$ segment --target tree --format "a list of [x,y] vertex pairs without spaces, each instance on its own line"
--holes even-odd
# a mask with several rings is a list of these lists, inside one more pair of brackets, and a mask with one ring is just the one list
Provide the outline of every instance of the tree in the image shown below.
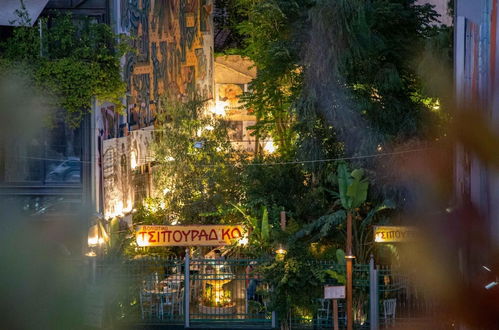
[[299,64],[299,56],[300,46],[298,35],[302,32],[300,28],[306,16],[307,7],[312,3],[308,0],[237,0],[243,16],[248,18],[239,24],[239,33],[244,36],[244,47],[241,52],[252,60],[258,69],[257,76],[251,83],[251,92],[246,95],[245,99],[247,108],[252,109],[257,118],[255,133],[258,138],[272,137],[281,155],[288,158],[293,155],[295,135],[293,128],[295,119],[294,106],[301,89],[302,68]]
[[[318,1],[315,7],[310,10],[310,26],[304,58],[305,78],[303,98],[315,101],[317,113],[329,124],[335,126],[341,140],[345,142],[348,154],[363,151],[363,145],[358,141],[365,141],[366,150],[375,150],[378,144],[415,137],[424,137],[427,114],[433,109],[422,102],[422,98],[415,95],[424,95],[421,90],[421,79],[417,73],[417,59],[423,55],[425,42],[433,33],[432,23],[436,23],[437,15],[430,4],[418,5],[415,0],[405,0],[389,1],[338,0],[336,1]],[[363,135],[363,140],[357,138]]]
[[120,58],[127,49],[126,43],[116,40],[123,40],[114,34],[108,25],[91,22],[89,18],[81,20],[77,26],[76,19],[69,14],[51,13],[47,18],[41,18],[41,38],[38,26],[31,27],[31,20],[24,6],[17,12],[19,26],[14,28],[12,36],[0,44],[0,70],[5,72],[14,67],[24,67],[23,72],[30,75],[36,85],[51,101],[53,109],[63,108],[65,112],[65,121],[73,128],[78,127],[83,117],[90,111],[93,97],[103,101],[109,101],[121,106],[121,99],[125,92],[125,85],[121,78],[120,69]]
[[237,152],[232,149],[227,133],[227,123],[206,113],[205,104],[197,100],[192,100],[184,103],[165,101],[157,118],[156,137],[154,148],[156,163],[154,170],[156,197],[153,203],[157,209],[168,211],[168,219],[164,219],[165,223],[198,224],[204,224],[231,223],[237,220],[229,210],[233,209],[231,204],[237,204],[241,197],[241,188],[239,179],[241,158]]

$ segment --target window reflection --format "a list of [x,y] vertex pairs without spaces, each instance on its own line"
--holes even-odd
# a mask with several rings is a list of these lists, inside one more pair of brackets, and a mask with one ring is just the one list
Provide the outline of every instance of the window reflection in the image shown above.
[[0,169],[3,173],[0,174],[0,180],[7,183],[28,182],[37,182],[41,184],[77,184],[81,183],[81,171],[82,137],[80,128],[72,129],[64,124],[64,113],[60,110],[55,117],[49,128],[45,128],[40,134],[28,140],[18,136],[8,137],[1,142],[3,145],[3,154],[0,160],[4,163],[0,165]]

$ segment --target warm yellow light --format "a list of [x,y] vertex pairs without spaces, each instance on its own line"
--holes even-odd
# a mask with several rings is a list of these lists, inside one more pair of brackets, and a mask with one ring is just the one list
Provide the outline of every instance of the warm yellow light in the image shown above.
[[137,155],[136,153],[133,149],[130,154],[130,161],[131,169],[135,169],[137,166],[137,157],[136,159]]
[[88,245],[91,246],[96,246],[98,245],[98,241],[99,241],[98,237],[89,237],[88,240]]
[[87,253],[84,255],[90,257],[95,257],[96,255],[97,254],[93,251],[91,251]]
[[433,111],[439,111],[440,109],[440,104],[438,98],[433,105],[432,108]]
[[247,236],[244,236],[238,240],[238,245],[242,246],[246,246],[247,245],[249,241]]
[[264,150],[265,151],[269,153],[274,153],[276,150],[276,148],[272,140],[266,141],[263,148]]
[[89,228],[89,229],[87,242],[89,247],[93,247],[97,246],[99,242],[98,225],[94,225]]
[[277,247],[276,253],[279,255],[283,255],[287,253],[287,250],[284,248],[282,244],[279,244],[278,249]]
[[225,109],[228,105],[228,103],[227,102],[217,101],[215,105],[215,106],[210,108],[210,112],[211,112],[216,115],[224,116],[225,114]]
[[146,235],[136,235],[136,242],[138,246],[143,247],[148,246],[150,245]]
[[132,202],[130,199],[126,201],[126,205],[123,204],[123,201],[117,201],[112,210],[107,212],[105,216],[106,219],[110,219],[116,217],[122,217],[126,214],[130,213],[132,210]]
[[280,248],[276,250],[276,253],[279,254],[285,254],[288,252],[284,249]]

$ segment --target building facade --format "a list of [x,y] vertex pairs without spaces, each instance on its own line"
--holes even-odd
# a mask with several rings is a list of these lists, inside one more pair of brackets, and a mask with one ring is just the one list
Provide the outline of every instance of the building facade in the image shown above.
[[[499,94],[497,90],[499,74],[499,53],[497,48],[498,40],[498,12],[499,0],[478,0],[474,1],[456,0],[455,5],[455,46],[454,50],[455,88],[458,104],[468,110],[478,111],[480,115],[485,117],[495,131],[499,128]],[[499,177],[497,171],[488,165],[481,162],[473,152],[465,149],[461,145],[456,147],[456,165],[455,172],[456,194],[459,199],[471,202],[473,206],[477,208],[481,216],[486,219],[487,231],[490,235],[490,243],[494,246],[499,246],[499,205],[495,202],[499,197]]]
[[[129,36],[132,50],[122,58],[122,76],[128,90],[123,96],[124,112],[117,111],[116,105],[102,100],[94,100],[91,113],[87,115],[77,129],[71,129],[61,117],[50,129],[44,129],[26,141],[15,135],[2,137],[0,155],[0,196],[19,203],[26,214],[49,219],[59,218],[63,220],[74,216],[77,209],[83,208],[92,221],[117,217],[131,223],[131,212],[135,204],[152,193],[152,156],[151,152],[156,114],[162,99],[183,101],[195,94],[206,100],[212,100],[214,93],[213,23],[212,16],[213,5],[212,0],[80,0],[39,0],[26,2],[26,9],[31,17],[31,24],[36,26],[38,17],[42,17],[50,11],[70,12],[74,18],[84,17],[96,22],[109,24],[115,33]],[[10,36],[19,4],[19,0],[7,0],[0,16],[0,36]]]
[[128,35],[132,41],[132,48],[136,51],[127,53],[122,60],[123,78],[128,88],[123,100],[126,108],[124,114],[118,114],[113,103],[95,103],[91,129],[97,133],[93,136],[92,151],[97,160],[92,167],[94,182],[92,186],[92,199],[96,211],[107,220],[117,216],[124,219],[130,225],[132,220],[131,215],[133,208],[145,198],[151,196],[153,192],[152,178],[153,158],[151,147],[154,137],[154,123],[162,101],[169,100],[184,101],[195,95],[206,101],[212,100],[214,95],[213,82],[214,63],[213,54],[213,44],[212,1],[206,0],[174,1],[147,0],[131,1],[111,1],[110,12],[111,25],[116,33]]
[[[6,124],[21,130],[7,136],[2,136],[0,143],[0,197],[6,198],[28,215],[43,219],[63,219],[73,215],[83,205],[89,202],[91,179],[90,173],[92,160],[91,153],[92,133],[90,129],[91,119],[90,114],[84,117],[79,128],[73,129],[64,121],[64,110],[56,110],[53,115],[54,122],[41,128],[38,122],[30,122],[38,110],[44,107],[43,100],[21,92],[4,90],[3,96],[2,111],[25,113],[26,117],[18,122]],[[109,10],[107,1],[97,0],[72,1],[68,0],[37,0],[23,2],[30,17],[32,27],[36,25],[39,17],[45,17],[49,11],[70,12],[75,19],[88,18],[96,22],[109,23]],[[18,18],[16,10],[20,9],[20,2],[16,0],[6,0],[2,5],[0,20],[0,37],[5,38],[10,36]],[[18,109],[8,108],[14,104]]]

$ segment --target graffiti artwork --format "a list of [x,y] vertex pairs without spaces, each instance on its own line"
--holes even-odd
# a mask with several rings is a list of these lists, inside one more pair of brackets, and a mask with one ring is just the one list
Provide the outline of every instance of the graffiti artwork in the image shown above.
[[121,0],[120,5],[119,21],[120,32],[129,34],[132,38],[135,52],[127,54],[124,67],[124,77],[128,87],[127,108],[130,130],[134,130],[151,125],[154,121],[157,105],[161,95],[165,95],[170,98],[181,99],[192,96],[195,92],[201,94],[202,98],[207,100],[213,98],[213,59],[211,55],[213,39],[212,16],[212,0]]
[[133,131],[126,137],[103,140],[102,145],[102,154],[104,206],[104,212],[107,217],[123,214],[131,210],[136,199],[146,197],[147,188],[142,184],[138,187],[137,182],[148,182],[139,176],[147,176],[147,173],[142,174],[137,170],[139,166],[145,165],[151,161],[153,157],[150,145],[153,138],[153,126],[144,129]]
[[128,137],[112,139],[103,141],[103,175],[104,197],[104,209],[106,217],[119,215],[131,210],[132,206],[132,189],[130,182],[130,173],[129,148]]
[[152,126],[140,130],[132,131],[129,136],[130,146],[130,163],[133,170],[138,166],[144,165],[152,161],[153,157],[151,147],[153,136],[153,127]]

